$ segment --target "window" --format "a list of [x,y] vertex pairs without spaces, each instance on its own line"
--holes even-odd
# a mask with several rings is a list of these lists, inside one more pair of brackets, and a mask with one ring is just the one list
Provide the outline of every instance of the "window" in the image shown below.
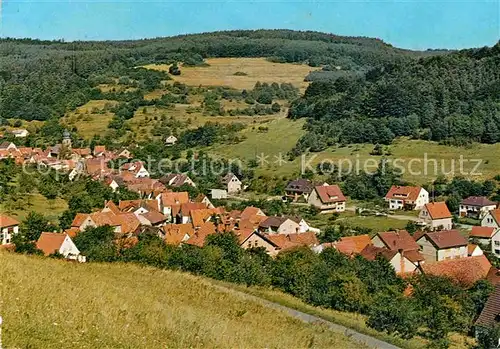
[[496,246],[500,246],[500,241],[494,241],[494,245]]
[[500,250],[498,249],[496,249],[494,250],[496,255],[500,255]]

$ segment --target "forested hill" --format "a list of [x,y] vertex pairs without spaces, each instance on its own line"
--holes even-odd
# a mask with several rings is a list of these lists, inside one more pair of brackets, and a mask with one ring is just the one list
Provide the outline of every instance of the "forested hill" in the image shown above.
[[491,48],[471,49],[404,62],[392,62],[373,69],[366,73],[364,77],[342,77],[335,80],[313,82],[308,88],[304,96],[294,102],[289,112],[289,118],[309,117],[308,134],[301,139],[294,150],[294,156],[306,150],[319,151],[335,143],[376,143],[389,144],[396,136],[409,136],[458,144],[474,141],[490,143],[500,142],[500,42]]
[[260,30],[256,31],[230,31],[133,41],[79,42],[44,41],[25,39],[0,39],[0,118],[19,118],[29,120],[45,120],[53,116],[59,116],[97,96],[95,88],[98,84],[111,78],[134,75],[139,84],[146,85],[146,89],[154,89],[162,79],[169,78],[154,72],[144,71],[138,73],[134,67],[149,63],[168,63],[181,62],[187,65],[199,65],[208,57],[265,57],[276,62],[302,62],[314,66],[322,66],[322,72],[310,77],[311,80],[329,78],[344,75],[362,76],[366,71],[391,62],[408,61],[414,57],[431,54],[435,52],[415,52],[397,49],[376,39],[357,37],[344,37],[314,32],[301,32],[285,30]]

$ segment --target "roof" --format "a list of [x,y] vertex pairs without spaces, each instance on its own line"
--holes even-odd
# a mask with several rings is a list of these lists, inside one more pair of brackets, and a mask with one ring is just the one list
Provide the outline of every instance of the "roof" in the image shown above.
[[360,255],[366,259],[372,261],[376,259],[378,255],[379,255],[383,256],[386,260],[390,261],[397,253],[398,255],[398,251],[394,250],[389,250],[388,248],[382,247],[377,247],[373,245],[368,245],[361,251]]
[[222,177],[221,181],[223,184],[227,184],[235,177],[239,180],[237,176],[230,172],[228,173],[223,177]]
[[151,224],[157,224],[163,222],[167,220],[167,217],[159,212],[157,211],[152,211],[142,214]]
[[165,243],[173,245],[178,245],[183,242],[186,235],[190,237],[194,235],[194,230],[192,224],[168,224],[162,227],[165,234]]
[[424,234],[428,239],[435,247],[439,249],[443,249],[460,246],[466,246],[468,243],[467,239],[463,236],[462,236],[458,230],[442,230],[444,231],[428,232]]
[[342,237],[339,241],[334,244],[334,247],[340,252],[346,254],[359,254],[366,246],[371,244],[371,240],[368,234],[362,234],[364,235],[352,236]]
[[313,185],[309,180],[305,179],[297,179],[289,182],[286,187],[285,190],[290,192],[305,193],[311,193],[313,189]]
[[279,249],[284,250],[296,247],[303,246],[309,246],[309,247],[318,245],[319,243],[315,233],[311,232],[307,232],[305,233],[281,234],[261,234],[264,236],[279,248]]
[[399,199],[411,201],[416,201],[422,189],[421,187],[415,186],[401,186],[393,185],[388,192],[385,197],[387,199]]
[[240,219],[247,219],[251,217],[252,216],[257,216],[257,215],[261,216],[265,216],[260,208],[255,207],[251,206],[248,206],[241,212]]
[[500,225],[500,209],[493,209],[495,210],[490,210],[489,212],[495,220],[497,223],[498,224]]
[[131,212],[132,213],[122,213],[118,215],[116,215],[114,221],[118,223],[121,227],[121,233],[125,234],[134,232],[141,225],[140,221],[135,214]]
[[322,203],[332,203],[346,201],[346,199],[338,185],[324,185],[320,186],[316,186],[315,189]]
[[42,251],[45,255],[49,255],[59,251],[59,250],[67,236],[67,234],[63,233],[53,233],[43,232],[40,236],[36,244],[36,248]]
[[426,203],[425,208],[428,212],[431,218],[434,220],[438,219],[451,218],[452,216],[445,202],[434,202],[430,203]]
[[104,153],[106,150],[106,146],[100,146],[96,145],[94,148],[94,154]]
[[209,208],[205,208],[201,209],[195,209],[190,211],[190,213],[192,224],[195,228],[200,227],[204,224],[203,223],[207,221],[207,219],[213,215],[219,215],[223,213],[223,211],[221,208],[207,209]]
[[477,325],[487,327],[493,327],[498,324],[499,320],[498,316],[500,315],[500,284],[496,284],[494,291],[490,295],[485,304],[483,309],[475,323],[477,327]]
[[268,217],[259,224],[260,227],[263,228],[277,228],[282,225],[285,221],[289,219],[290,218],[285,217],[271,216],[269,217]]
[[203,247],[207,236],[218,233],[215,224],[212,222],[206,222],[201,225],[200,229],[193,234],[186,242],[187,244],[194,245],[199,247]]
[[4,215],[0,215],[0,228],[3,228],[15,226],[19,225],[19,222],[15,219],[9,216]]
[[161,194],[161,198],[160,199],[163,206],[170,206],[178,204],[188,203],[189,201],[189,196],[188,192],[165,192]]
[[401,250],[405,251],[418,250],[419,246],[412,237],[406,230],[399,230],[397,231],[381,232],[377,234],[377,235],[387,247],[391,250]]
[[161,178],[160,180],[163,184],[168,185],[174,187],[178,187],[183,185],[187,183],[185,182],[190,182],[190,180],[188,176],[184,174],[180,174],[174,173]]
[[73,238],[81,231],[77,228],[73,228],[75,227],[67,229],[63,232],[65,233],[71,238]]
[[469,243],[467,247],[468,249],[468,256],[471,256],[476,248],[479,248],[479,246],[475,244]]
[[496,206],[496,203],[483,196],[471,196],[467,198],[463,200],[462,200],[461,204],[463,205],[476,206],[482,206],[480,207],[489,206]]
[[416,264],[416,263],[421,262],[425,260],[425,258],[423,255],[423,254],[416,250],[413,250],[409,251],[404,251],[402,255],[412,262]]
[[185,203],[181,204],[180,211],[181,215],[186,217],[190,216],[191,211],[194,210],[198,210],[207,209],[207,205],[203,203],[199,202],[187,202],[189,203]]
[[500,282],[500,269],[498,269],[492,266],[489,271],[486,277],[487,280],[494,285],[495,285]]
[[490,238],[494,235],[495,231],[495,228],[491,227],[490,227],[473,226],[471,231],[469,237],[484,238]]
[[121,213],[120,212],[120,210],[116,204],[111,200],[110,200],[105,203],[105,208],[109,209],[109,210],[115,214]]
[[482,255],[481,256],[457,258],[431,263],[426,263],[422,264],[423,273],[439,276],[448,277],[457,282],[465,286],[471,286],[477,281],[486,277],[490,271],[491,265],[486,256]]
[[89,216],[89,214],[83,213],[77,213],[74,218],[72,222],[71,227],[80,227]]

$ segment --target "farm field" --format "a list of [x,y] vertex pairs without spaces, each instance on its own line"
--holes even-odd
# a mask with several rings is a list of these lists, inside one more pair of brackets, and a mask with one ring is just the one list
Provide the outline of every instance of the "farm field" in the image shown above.
[[113,113],[105,110],[106,105],[111,106],[116,105],[117,101],[103,100],[93,100],[80,107],[79,107],[74,111],[67,114],[61,121],[62,124],[66,126],[72,126],[76,127],[79,134],[86,139],[90,139],[95,135],[103,134],[108,129],[108,125],[113,117]]
[[[312,343],[319,348],[361,348],[358,343],[353,342],[344,335],[327,330],[324,326],[306,324],[230,290],[224,291],[206,279],[177,272],[161,270],[129,264],[78,264],[0,252],[1,272],[0,294],[4,296],[0,305],[0,312],[4,319],[2,339],[6,348],[60,348],[62,344],[77,348],[181,348],[196,347],[219,348],[306,348]],[[262,331],[263,322],[266,330]]]
[[[258,81],[270,83],[274,82],[281,83],[291,83],[297,87],[303,92],[309,83],[303,80],[311,71],[319,69],[300,64],[280,63],[273,63],[263,58],[213,58],[205,60],[210,66],[188,67],[181,66],[181,76],[173,76],[173,79],[190,86],[226,86],[241,90],[244,89],[251,90]],[[144,66],[146,68],[164,71],[168,71],[170,65],[160,65],[153,64]],[[247,74],[241,77],[234,74],[239,72]]]

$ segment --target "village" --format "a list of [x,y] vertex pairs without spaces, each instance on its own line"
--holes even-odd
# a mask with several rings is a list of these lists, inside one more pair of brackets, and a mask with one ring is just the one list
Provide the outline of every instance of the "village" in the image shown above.
[[[70,134],[65,132],[61,143],[43,150],[39,148],[18,147],[12,142],[0,143],[0,159],[13,159],[17,165],[30,164],[67,173],[70,180],[84,176],[103,183],[114,191],[122,187],[138,194],[141,199],[103,202],[102,208],[91,213],[76,213],[68,230],[42,232],[34,246],[46,256],[57,254],[70,261],[87,262],[87,257],[80,252],[72,240],[87,229],[105,226],[111,227],[115,235],[115,243],[121,246],[134,246],[143,233],[155,235],[167,245],[204,247],[208,236],[231,233],[236,236],[240,247],[246,250],[261,248],[274,259],[280,252],[306,246],[317,254],[331,248],[350,258],[360,256],[369,261],[384,258],[401,277],[423,274],[447,277],[462,285],[471,286],[479,280],[488,280],[495,286],[500,279],[500,272],[495,259],[500,256],[500,207],[486,197],[472,196],[461,201],[458,212],[451,213],[445,202],[431,200],[429,192],[422,187],[393,185],[384,197],[387,210],[397,212],[417,212],[413,221],[417,229],[411,233],[405,230],[378,231],[374,234],[355,234],[341,237],[335,241],[319,241],[321,231],[299,216],[267,215],[261,207],[247,206],[240,210],[229,210],[223,206],[216,206],[211,202],[239,196],[244,190],[244,185],[237,175],[230,172],[220,178],[221,187],[193,197],[186,191],[179,191],[174,188],[196,187],[196,183],[185,173],[170,173],[158,179],[152,179],[143,161],[132,161],[132,151],[125,148],[109,152],[104,146],[89,148],[72,148]],[[299,178],[288,183],[283,194],[283,200],[313,207],[324,215],[344,213],[349,207],[349,203],[338,184],[316,183],[304,178]],[[19,233],[20,222],[13,217],[2,214],[0,218],[0,247],[12,250],[15,235]],[[474,219],[481,223],[470,227],[467,235],[457,228],[456,217]],[[483,326],[493,325],[495,319],[482,314],[477,321]],[[122,159],[119,168],[109,168],[108,162]],[[487,315],[495,305],[493,297],[483,312]],[[170,136],[167,142],[176,142]]]

